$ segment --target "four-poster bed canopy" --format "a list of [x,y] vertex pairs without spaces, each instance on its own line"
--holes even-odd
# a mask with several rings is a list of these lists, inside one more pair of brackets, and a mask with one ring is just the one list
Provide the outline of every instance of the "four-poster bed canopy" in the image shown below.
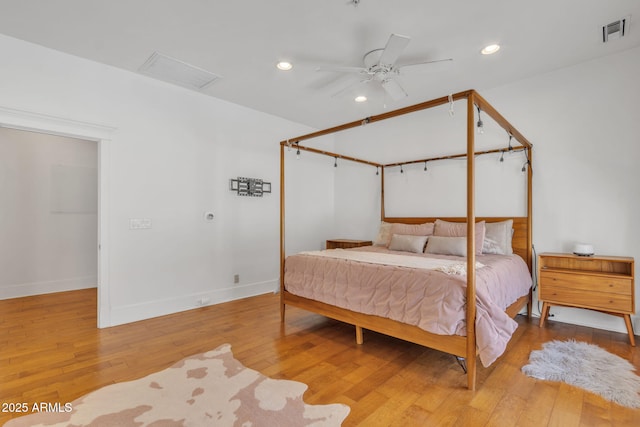
[[[285,148],[289,147],[373,166],[381,170],[381,220],[390,223],[418,224],[433,221],[437,218],[390,218],[385,215],[384,192],[384,169],[389,167],[454,158],[466,158],[467,170],[467,217],[439,218],[454,222],[466,222],[466,301],[476,301],[476,221],[494,222],[508,219],[495,217],[475,217],[475,157],[480,154],[497,153],[508,151],[525,151],[527,170],[527,209],[526,216],[513,218],[513,252],[523,258],[531,272],[532,262],[532,193],[531,143],[494,108],[474,90],[468,90],[408,107],[293,138],[280,142],[281,149],[280,206],[281,211],[280,228],[280,274],[281,318],[284,323],[286,305],[295,306],[355,325],[358,345],[362,343],[362,328],[369,329],[465,358],[467,365],[467,387],[475,390],[477,345],[476,338],[476,303],[466,303],[466,336],[433,334],[418,327],[386,318],[365,314],[295,295],[287,291],[285,281]],[[300,145],[301,141],[334,133],[383,120],[466,99],[466,127],[467,151],[463,153],[384,164]],[[474,113],[476,108],[490,117],[502,128],[522,146],[512,147],[482,151],[475,151],[475,128]],[[531,290],[528,294],[522,297],[505,310],[513,318],[526,304],[531,314]]]

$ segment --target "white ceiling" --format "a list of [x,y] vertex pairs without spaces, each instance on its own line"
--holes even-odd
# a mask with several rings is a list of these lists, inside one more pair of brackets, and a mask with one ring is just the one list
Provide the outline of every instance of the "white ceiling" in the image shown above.
[[[640,0],[361,0],[357,8],[345,0],[49,0],[0,0],[0,33],[136,73],[155,50],[223,77],[206,90],[207,94],[317,128],[325,128],[467,89],[483,90],[635,47],[640,46]],[[363,53],[384,46],[391,32],[406,35],[412,38],[399,63],[446,58],[455,59],[449,69],[422,75],[397,77],[410,96],[398,102],[390,101],[375,84],[362,85],[370,97],[368,103],[358,104],[353,101],[353,93],[332,96],[348,82],[337,74],[314,70],[318,64],[361,66]],[[630,14],[630,27],[626,37],[604,44],[602,40],[602,26]],[[498,42],[503,47],[496,55],[484,56],[478,52],[484,45]],[[275,63],[283,58],[294,63],[294,69],[288,72],[277,71]]]

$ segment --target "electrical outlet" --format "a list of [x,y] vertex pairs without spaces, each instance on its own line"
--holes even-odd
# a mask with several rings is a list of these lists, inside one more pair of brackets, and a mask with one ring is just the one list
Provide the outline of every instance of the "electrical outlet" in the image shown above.
[[234,284],[238,284],[240,282],[240,278],[239,274],[235,274],[233,278],[233,282]]
[[208,297],[202,297],[197,301],[198,305],[203,306],[208,305],[210,302],[210,298]]

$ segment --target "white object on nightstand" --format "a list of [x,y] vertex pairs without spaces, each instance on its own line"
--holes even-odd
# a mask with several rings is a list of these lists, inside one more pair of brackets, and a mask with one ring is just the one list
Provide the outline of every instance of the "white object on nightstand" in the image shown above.
[[575,255],[582,256],[589,256],[594,255],[594,249],[593,245],[589,244],[582,243],[578,243],[574,245],[573,252]]

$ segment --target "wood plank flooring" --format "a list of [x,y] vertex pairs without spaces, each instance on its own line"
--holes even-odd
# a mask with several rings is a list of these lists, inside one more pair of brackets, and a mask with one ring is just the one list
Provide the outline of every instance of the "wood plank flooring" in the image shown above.
[[[184,357],[230,343],[235,357],[245,365],[271,377],[301,381],[310,386],[303,398],[309,404],[345,403],[352,408],[344,426],[636,426],[640,425],[640,411],[622,407],[579,389],[562,384],[531,379],[519,372],[531,352],[548,340],[573,338],[594,343],[631,361],[640,370],[640,349],[630,347],[627,335],[549,321],[543,329],[520,315],[517,319],[520,325],[505,355],[489,368],[479,367],[478,391],[467,391],[465,374],[452,356],[368,331],[364,333],[365,345],[356,346],[354,327],[288,306],[285,325],[280,324],[277,295],[264,295],[102,330],[96,329],[96,293],[93,289],[0,301],[0,403],[70,402],[88,392],[109,384],[138,378],[167,367]],[[0,412],[0,425],[20,413]]]

